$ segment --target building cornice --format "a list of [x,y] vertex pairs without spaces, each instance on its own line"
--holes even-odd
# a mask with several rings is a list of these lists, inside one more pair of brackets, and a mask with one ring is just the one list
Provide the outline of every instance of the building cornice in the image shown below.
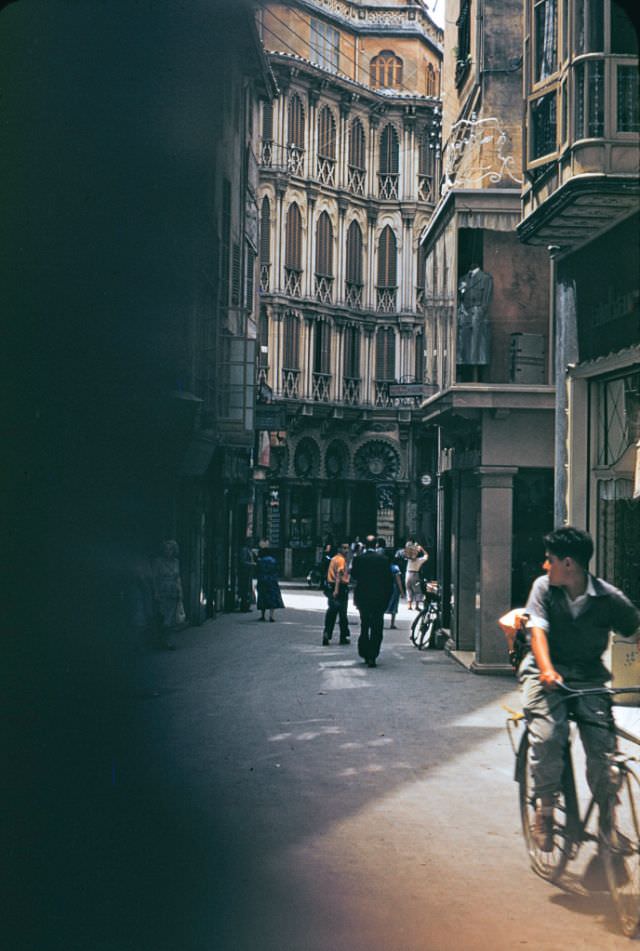
[[338,25],[360,35],[376,35],[409,37],[413,36],[425,41],[439,54],[443,54],[444,31],[431,20],[427,10],[421,2],[405,6],[389,3],[383,6],[349,2],[349,0],[296,0],[296,5],[313,13],[320,15]]

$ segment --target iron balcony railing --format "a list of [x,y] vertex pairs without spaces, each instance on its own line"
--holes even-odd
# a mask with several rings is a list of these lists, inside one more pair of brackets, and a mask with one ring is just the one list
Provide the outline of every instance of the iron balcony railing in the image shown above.
[[282,368],[282,394],[284,398],[290,398],[295,399],[299,398],[299,387],[300,369],[290,369]]
[[285,267],[285,293],[291,296],[298,297],[302,297],[302,271],[298,269],[289,267]]
[[348,306],[357,309],[361,309],[363,301],[363,284],[358,284],[346,281],[345,286],[345,301]]
[[270,288],[270,264],[260,264],[260,291],[264,293],[268,292]]
[[328,373],[318,372],[312,372],[312,397],[314,401],[321,402],[330,402],[330,387],[332,375]]
[[317,179],[323,184],[330,186],[335,186],[335,160],[330,158],[318,156],[317,159]]
[[333,296],[333,284],[334,278],[328,276],[316,274],[314,288],[315,298],[322,303],[331,303]]
[[433,187],[433,180],[432,176],[426,175],[418,175],[418,199],[427,202],[434,202]]
[[364,169],[349,165],[348,168],[347,187],[350,192],[355,195],[364,197],[365,193],[365,185],[366,173]]
[[398,199],[398,195],[399,173],[378,173],[379,189],[379,197],[383,199]]
[[385,288],[377,287],[377,304],[376,308],[379,313],[392,313],[396,311],[396,294],[397,288]]
[[349,405],[358,405],[361,401],[361,379],[354,377],[343,377],[343,401]]

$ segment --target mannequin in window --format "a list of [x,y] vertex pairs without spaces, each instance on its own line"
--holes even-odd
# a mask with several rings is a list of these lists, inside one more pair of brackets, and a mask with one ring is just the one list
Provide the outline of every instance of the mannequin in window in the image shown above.
[[457,365],[487,366],[490,361],[490,350],[491,338],[488,311],[493,289],[493,277],[481,269],[475,262],[459,284],[459,294],[457,332]]

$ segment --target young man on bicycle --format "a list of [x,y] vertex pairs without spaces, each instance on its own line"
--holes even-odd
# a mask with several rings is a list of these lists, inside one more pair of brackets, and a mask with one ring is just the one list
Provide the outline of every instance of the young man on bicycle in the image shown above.
[[[537,578],[531,589],[526,608],[531,649],[518,670],[524,693],[524,711],[528,722],[532,754],[532,769],[536,800],[535,838],[542,851],[552,851],[554,794],[560,789],[565,745],[569,729],[567,703],[557,685],[563,682],[576,689],[602,685],[610,678],[601,658],[608,645],[610,632],[640,639],[640,612],[620,590],[589,573],[588,565],[593,553],[593,541],[587,532],[566,525],[545,536],[545,575]],[[616,750],[610,699],[602,694],[576,698],[575,711],[587,760],[587,781],[600,810],[601,828],[607,826],[606,805],[611,790],[607,757]]]

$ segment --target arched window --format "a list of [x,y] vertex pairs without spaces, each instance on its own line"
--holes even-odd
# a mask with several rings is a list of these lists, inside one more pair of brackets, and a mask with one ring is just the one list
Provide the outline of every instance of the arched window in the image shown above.
[[348,160],[348,189],[355,194],[363,196],[365,192],[366,144],[364,129],[360,120],[356,118],[352,121],[349,133]]
[[298,95],[294,94],[289,100],[288,109],[288,170],[293,174],[302,175],[305,137],[305,117],[304,108]]
[[318,179],[323,183],[329,185],[335,185],[336,131],[336,125],[334,117],[329,107],[325,106],[320,112],[318,118],[318,144],[317,171]]
[[377,310],[381,312],[395,312],[397,280],[397,245],[395,235],[390,226],[386,226],[380,236],[378,252],[377,285]]
[[420,383],[424,382],[425,356],[425,340],[423,331],[419,330],[416,335],[415,342],[415,360],[414,375],[416,383]]
[[348,305],[354,307],[362,308],[362,291],[363,287],[362,266],[362,256],[363,242],[361,229],[357,221],[353,220],[350,225],[347,233],[346,250],[346,277],[345,298]]
[[432,64],[428,62],[426,70],[426,95],[431,96],[437,96],[436,87],[436,75],[435,70]]
[[266,264],[270,263],[270,202],[268,196],[264,196],[261,207],[260,232],[260,260],[261,264]]
[[268,292],[270,284],[270,208],[269,198],[265,196],[261,204],[260,223],[260,288],[262,292]]
[[435,133],[431,131],[430,127],[426,126],[423,131],[419,141],[418,187],[418,195],[421,201],[434,202],[435,148],[436,140]]
[[283,365],[286,370],[299,370],[299,320],[297,315],[293,311],[288,311],[285,315],[283,325],[284,336],[283,345]]
[[[269,319],[267,310],[264,306],[260,309],[258,327],[258,341],[259,345],[258,364],[261,369],[267,369],[269,366],[269,355],[268,351],[269,343]],[[262,377],[266,380],[266,376]]]
[[345,351],[344,358],[345,376],[352,379],[359,379],[360,369],[360,332],[357,327],[350,326],[345,329],[344,338],[344,347]]
[[314,343],[313,366],[313,373],[328,374],[330,365],[330,326],[328,322],[322,318],[318,318],[315,323],[314,328]]
[[426,264],[427,256],[425,243],[418,246],[417,254],[416,277],[416,308],[418,312],[423,312],[426,302],[425,298],[426,276]]
[[376,338],[376,376],[375,378],[377,382],[392,382],[395,378],[395,331],[391,328],[381,328],[377,331]]
[[282,378],[282,395],[286,398],[298,398],[299,392],[299,320],[296,312],[286,311],[283,322],[283,355]]
[[403,71],[403,65],[402,61],[396,54],[388,50],[381,52],[371,60],[370,67],[370,72],[371,86],[375,88],[400,88],[402,85]]
[[330,302],[332,298],[333,272],[333,231],[331,221],[327,212],[322,212],[318,219],[316,231],[315,280],[315,290],[316,298],[324,302]]
[[273,105],[270,100],[263,103],[262,127],[261,161],[264,166],[271,167],[273,160]]
[[301,296],[302,252],[302,222],[300,210],[295,202],[290,205],[287,213],[286,232],[285,265],[285,292],[296,296]]
[[380,139],[379,168],[379,198],[398,199],[399,159],[399,142],[398,135],[393,125],[387,124],[382,131]]

